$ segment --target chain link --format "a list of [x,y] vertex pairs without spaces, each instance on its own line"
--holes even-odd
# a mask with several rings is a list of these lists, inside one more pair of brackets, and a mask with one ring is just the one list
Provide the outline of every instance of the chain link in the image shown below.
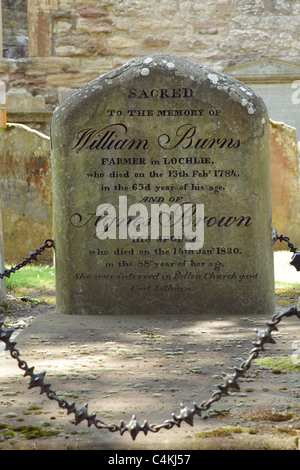
[[5,277],[10,278],[11,273],[15,273],[16,271],[29,264],[33,261],[37,261],[37,257],[42,254],[45,249],[53,248],[54,246],[54,241],[50,238],[45,240],[44,244],[33,252],[29,250],[29,257],[26,257],[23,261],[9,269],[5,269],[3,273],[0,273],[0,279],[2,279]]
[[276,233],[275,237],[275,241],[279,240],[280,242],[284,242],[283,241],[287,243],[289,248],[291,252],[295,253],[297,252],[297,248],[294,245],[290,240],[289,237],[281,235],[279,237],[277,233]]
[[293,253],[292,260],[291,258],[290,264],[295,267],[296,271],[300,271],[300,252],[298,252],[296,247],[294,245],[290,240],[289,237],[281,235],[279,237],[275,229],[273,229],[272,240],[273,238],[273,245],[278,239],[278,241],[283,242],[283,241],[287,243],[291,253]]
[[217,402],[231,390],[240,390],[238,379],[245,376],[245,374],[250,368],[253,360],[257,358],[260,352],[264,351],[264,345],[269,343],[276,344],[271,333],[278,330],[277,326],[283,318],[295,316],[300,320],[300,311],[295,306],[279,314],[275,314],[270,322],[266,322],[267,328],[262,330],[255,329],[258,339],[254,343],[254,348],[251,350],[247,359],[241,363],[239,367],[235,366],[232,374],[223,373],[223,383],[218,385],[218,390],[214,391],[211,396],[207,401],[202,402],[200,406],[194,402],[192,409],[182,404],[179,415],[172,413],[172,418],[160,424],[149,424],[146,420],[141,426],[134,414],[129,423],[125,424],[122,419],[119,425],[114,423],[108,424],[97,418],[95,413],[89,415],[87,403],[79,409],[76,407],[75,402],[71,404],[66,400],[59,397],[54,390],[51,389],[51,384],[44,381],[46,372],[34,373],[34,367],[29,367],[26,362],[20,358],[20,353],[15,347],[17,343],[9,340],[15,329],[3,329],[4,321],[0,322],[0,340],[4,342],[6,346],[5,349],[10,351],[11,357],[17,360],[19,368],[24,371],[24,377],[29,376],[30,378],[29,389],[39,386],[41,394],[45,393],[49,399],[57,401],[60,408],[67,410],[67,414],[75,413],[75,424],[77,425],[83,421],[87,421],[88,428],[93,425],[98,429],[105,429],[111,432],[119,432],[122,436],[125,432],[129,432],[134,441],[139,433],[143,432],[146,436],[148,432],[156,433],[162,429],[170,430],[175,426],[179,427],[183,421],[192,426],[195,416],[203,417],[202,413],[208,411],[213,403]]

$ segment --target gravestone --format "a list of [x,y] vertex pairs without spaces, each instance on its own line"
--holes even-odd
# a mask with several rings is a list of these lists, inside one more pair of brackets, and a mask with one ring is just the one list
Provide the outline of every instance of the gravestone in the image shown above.
[[92,81],[65,99],[54,112],[51,124],[51,159],[53,183],[54,224],[56,259],[57,311],[66,314],[144,314],[148,315],[175,314],[244,314],[273,312],[274,296],[269,135],[269,120],[263,100],[248,87],[235,79],[184,59],[162,54],[138,59]]
[[[33,251],[41,246],[47,238],[52,238],[53,234],[52,213],[52,198],[50,152],[50,141],[49,137],[22,124],[7,124],[7,128],[0,128],[0,194],[2,207],[4,246],[6,263],[17,264],[27,256],[29,251]],[[53,259],[52,250],[47,250],[38,260],[44,263],[52,263]]]
[[[300,244],[300,191],[298,151],[298,144],[296,136],[296,129],[281,122],[276,122],[270,119],[270,138],[271,160],[272,220],[273,218],[273,225],[279,236],[286,233],[289,238],[297,248]],[[278,241],[274,246],[274,250],[287,250],[287,245]]]

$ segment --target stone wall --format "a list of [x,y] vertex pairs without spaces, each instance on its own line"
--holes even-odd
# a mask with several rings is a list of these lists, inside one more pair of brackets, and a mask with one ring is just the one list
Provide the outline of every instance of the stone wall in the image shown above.
[[[32,114],[26,116],[23,111],[23,122],[33,124],[45,132],[49,131],[48,122],[55,107],[68,93],[104,73],[134,58],[158,52],[165,52],[181,56],[222,71],[229,67],[263,59],[274,58],[299,63],[299,21],[300,5],[297,0],[215,0],[207,1],[155,0],[28,0],[21,2],[23,6],[28,4],[28,19],[29,57],[23,56],[15,60],[4,58],[0,61],[0,80],[4,81],[7,92],[19,88],[25,88],[34,98],[37,94],[45,99],[43,109],[26,109]],[[2,0],[4,17],[9,17],[9,24],[15,20],[17,13],[24,20],[24,10],[19,11],[19,0]],[[11,33],[6,26],[3,30],[4,42]],[[14,123],[17,115],[11,116]]]
[[201,0],[190,1],[174,0],[128,0],[122,1],[104,0],[100,2],[81,0],[58,0],[58,11],[53,17],[54,30],[53,37],[53,54],[57,56],[98,57],[102,55],[105,59],[102,66],[117,66],[129,57],[134,57],[159,51],[167,52],[186,57],[193,60],[217,67],[227,66],[264,57],[275,57],[285,59],[298,60],[299,41],[298,26],[299,3],[295,0],[215,0],[208,2]]
[[15,59],[28,56],[28,37],[27,14],[27,1],[21,0],[2,0],[2,23],[3,45],[3,57]]

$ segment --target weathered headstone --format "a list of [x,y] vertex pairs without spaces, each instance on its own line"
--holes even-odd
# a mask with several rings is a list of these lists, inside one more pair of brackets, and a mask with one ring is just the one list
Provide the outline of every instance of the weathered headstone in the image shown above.
[[52,118],[51,133],[57,289],[57,310],[62,314],[111,314],[115,313],[155,315],[181,313],[247,314],[273,311],[274,293],[271,200],[270,181],[269,122],[264,102],[250,88],[230,77],[181,58],[165,55],[153,55],[129,63],[89,83],[65,99],[57,108]]
[[[276,122],[270,119],[270,138],[271,160],[271,179],[272,201],[272,217],[274,227],[279,235],[283,234],[289,237],[293,244],[298,247],[300,244],[300,187],[299,172],[298,149],[296,134],[296,129],[281,122]],[[278,242],[274,245],[274,249],[287,250],[287,244]]]
[[[2,206],[4,244],[5,244],[5,257],[6,263],[18,263],[28,256],[28,252],[40,247],[47,238],[52,238],[53,234],[52,215],[52,197],[50,151],[50,140],[48,136],[21,124],[7,124],[7,128],[0,128],[0,194]],[[53,258],[52,250],[48,250],[39,258],[40,262],[52,263]]]

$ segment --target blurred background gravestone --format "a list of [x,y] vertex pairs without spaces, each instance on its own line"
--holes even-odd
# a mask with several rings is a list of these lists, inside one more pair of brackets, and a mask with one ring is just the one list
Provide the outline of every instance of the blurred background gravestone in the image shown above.
[[[22,124],[7,124],[7,128],[0,128],[0,190],[2,207],[3,229],[3,235],[5,247],[5,263],[18,263],[27,256],[29,250],[33,251],[41,246],[46,238],[51,238],[53,233],[52,224],[52,196],[50,154],[50,141],[49,137]],[[53,263],[53,254],[47,249],[39,259],[40,262]]]
[[[296,137],[296,129],[284,123],[270,120],[271,165],[272,181],[272,217],[274,227],[279,235],[288,236],[295,246],[299,248],[300,242],[300,193],[299,189],[300,185],[299,176],[298,145]],[[274,248],[278,248],[286,250],[288,249],[287,245],[283,243],[277,242]]]

